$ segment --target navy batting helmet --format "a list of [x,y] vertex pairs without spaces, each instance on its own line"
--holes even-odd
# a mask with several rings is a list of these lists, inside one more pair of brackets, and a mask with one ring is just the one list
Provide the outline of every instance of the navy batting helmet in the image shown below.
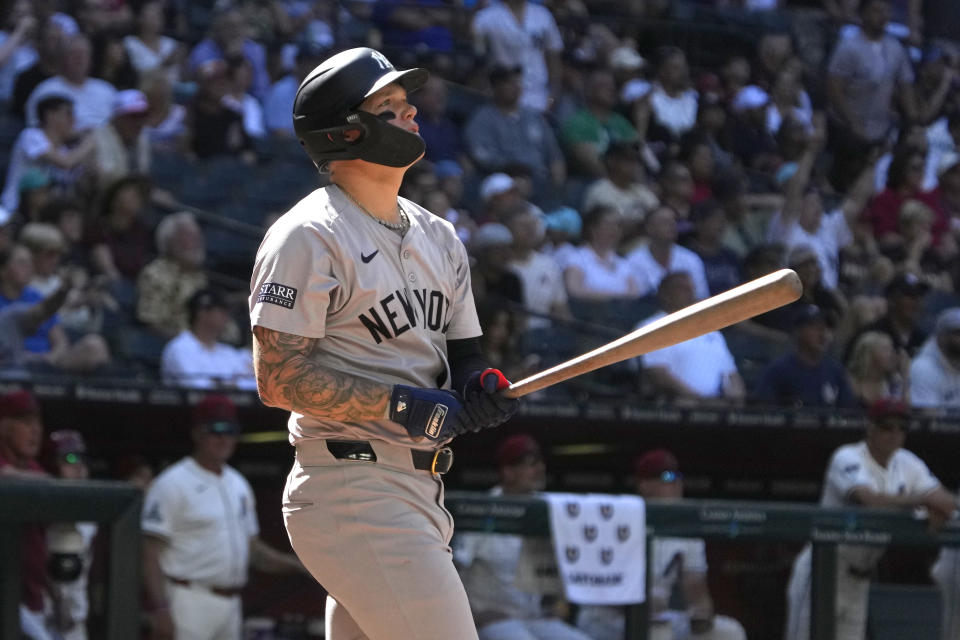
[[294,102],[293,125],[299,141],[318,168],[323,169],[327,161],[359,159],[391,167],[405,167],[417,160],[424,151],[424,142],[418,135],[389,124],[380,117],[356,109],[367,97],[392,82],[398,82],[408,93],[420,88],[427,79],[428,71],[420,68],[398,71],[382,53],[370,48],[362,47],[347,50],[330,57],[310,72],[300,85]]

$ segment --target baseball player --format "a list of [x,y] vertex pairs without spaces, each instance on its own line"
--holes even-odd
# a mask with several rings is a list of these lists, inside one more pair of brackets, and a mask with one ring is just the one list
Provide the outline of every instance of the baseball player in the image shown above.
[[151,628],[149,640],[240,640],[242,633],[241,591],[247,579],[248,566],[269,573],[297,574],[305,571],[294,555],[275,550],[260,538],[253,490],[245,478],[227,463],[236,448],[239,426],[235,406],[227,396],[210,394],[193,407],[191,435],[193,446],[191,453],[159,474],[146,492],[141,520],[144,535],[143,554],[143,579]]
[[470,608],[451,557],[452,518],[444,506],[441,474],[449,469],[453,453],[444,444],[457,435],[499,425],[515,412],[519,403],[498,393],[509,384],[500,372],[486,367],[479,348],[480,329],[471,292],[467,254],[450,223],[397,195],[405,171],[423,155],[425,147],[406,94],[422,86],[428,75],[422,68],[399,71],[380,52],[364,47],[338,53],[317,66],[300,84],[292,114],[296,135],[319,170],[328,172],[332,184],[305,197],[269,229],[259,249],[252,276],[250,304],[255,370],[263,403],[290,410],[289,431],[297,454],[285,488],[283,511],[291,546],[327,592],[326,638],[385,640],[477,639]]
[[[864,441],[839,447],[833,454],[826,471],[820,504],[825,507],[856,505],[868,507],[926,507],[932,526],[938,526],[951,516],[957,505],[957,498],[945,490],[923,461],[910,451],[903,449],[909,413],[905,404],[898,400],[882,399],[872,404],[868,411],[870,421]],[[865,638],[870,577],[885,549],[878,546],[839,545],[837,554],[836,637],[848,640],[856,640]],[[808,640],[810,636],[811,545],[807,544],[795,561],[787,592],[788,615],[785,636],[786,640]]]

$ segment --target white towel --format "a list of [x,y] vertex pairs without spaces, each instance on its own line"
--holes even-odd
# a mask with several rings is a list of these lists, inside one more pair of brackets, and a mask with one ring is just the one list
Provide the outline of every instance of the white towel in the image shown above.
[[645,598],[646,552],[645,537],[645,506],[641,497],[630,495],[545,493],[541,496],[548,501],[552,535],[560,574],[568,601],[580,604],[621,605],[643,602]]

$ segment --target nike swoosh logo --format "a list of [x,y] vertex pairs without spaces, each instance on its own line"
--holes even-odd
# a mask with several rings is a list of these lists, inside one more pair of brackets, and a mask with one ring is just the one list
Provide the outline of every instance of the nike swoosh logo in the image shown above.
[[363,263],[368,263],[378,254],[379,250],[375,250],[375,251],[368,255],[363,255],[361,252],[361,259]]

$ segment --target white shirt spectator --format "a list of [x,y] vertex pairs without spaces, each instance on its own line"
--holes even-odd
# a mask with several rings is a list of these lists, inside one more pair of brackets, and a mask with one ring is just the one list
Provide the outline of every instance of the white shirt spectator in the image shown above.
[[[536,251],[531,253],[527,261],[512,260],[509,268],[521,279],[525,308],[531,311],[544,314],[551,313],[555,306],[567,304],[567,296],[562,276],[562,272],[555,260],[547,255]],[[550,326],[550,319],[531,316],[527,320],[527,329],[543,328]]]
[[525,5],[522,25],[518,21],[510,8],[501,2],[480,10],[475,16],[471,27],[475,38],[483,40],[486,44],[491,62],[509,67],[519,65],[523,70],[521,104],[541,112],[547,110],[549,94],[549,77],[545,54],[560,52],[563,48],[561,34],[550,11],[543,6],[527,1]]
[[164,346],[161,361],[161,371],[165,383],[194,388],[210,389],[224,386],[253,391],[257,388],[252,366],[252,357],[249,351],[238,349],[223,343],[218,343],[211,349],[199,341],[191,331],[184,330]]
[[674,245],[671,250],[669,263],[665,269],[652,255],[648,246],[644,245],[632,251],[626,258],[637,278],[641,283],[641,288],[647,291],[655,292],[664,276],[668,273],[677,272],[687,272],[693,281],[695,294],[698,300],[706,298],[710,296],[708,284],[702,259],[696,253],[678,245]]
[[294,132],[291,115],[296,95],[299,85],[299,81],[294,75],[287,75],[271,85],[264,103],[264,114],[265,126],[271,133],[284,132],[292,135]]
[[852,242],[853,236],[842,210],[837,209],[828,213],[824,213],[818,229],[813,233],[808,232],[795,221],[785,226],[781,222],[781,213],[775,214],[771,220],[767,233],[767,240],[772,243],[784,243],[788,252],[796,247],[806,245],[812,249],[816,255],[822,272],[822,283],[829,289],[834,289],[838,286],[839,258],[840,250]]
[[62,96],[70,98],[74,103],[75,127],[78,132],[98,127],[108,122],[113,112],[114,99],[117,91],[109,82],[95,78],[87,78],[82,85],[78,86],[71,83],[61,76],[55,76],[45,80],[38,84],[28,98],[25,109],[29,126],[37,126],[39,122],[36,106],[44,98],[52,96]]
[[938,346],[936,336],[931,336],[912,360],[909,373],[911,405],[919,408],[960,407],[960,371],[953,367],[945,357]]
[[625,189],[620,188],[607,178],[600,178],[589,186],[584,197],[582,211],[589,211],[597,206],[603,205],[612,207],[618,210],[628,223],[642,222],[648,213],[659,205],[659,201],[656,195],[645,184],[638,182],[631,184]]
[[[714,331],[668,347],[651,352],[642,356],[642,364],[643,368],[663,367],[702,397],[722,397],[724,381],[732,374],[737,373],[735,361],[727,346],[724,338],[720,332]],[[638,325],[638,328],[666,316],[666,312],[658,312]]]
[[[159,36],[159,48],[155,50],[148,46],[138,37],[134,35],[128,35],[123,38],[123,44],[132,65],[141,79],[145,74],[162,67],[163,63],[177,50],[179,43],[172,38],[165,36]],[[179,80],[179,70],[175,65],[166,70],[166,74],[172,84]]]
[[207,586],[226,588],[243,586],[247,580],[250,540],[259,533],[254,496],[251,486],[239,472],[226,464],[219,475],[201,467],[192,457],[185,457],[159,474],[146,493],[141,520],[143,532],[166,540],[159,557],[160,565],[165,575]]
[[644,283],[639,282],[630,264],[623,257],[613,254],[603,261],[591,247],[583,246],[569,253],[566,257],[566,268],[579,268],[584,275],[583,287],[599,294],[607,294],[611,296],[621,296],[628,295],[631,290],[630,282],[635,282],[641,296],[650,291],[649,287],[644,288]]
[[655,84],[652,91],[651,100],[652,116],[656,122],[668,130],[675,138],[680,136],[694,127],[696,123],[698,108],[698,94],[695,90],[690,89],[675,97],[669,96],[659,84]]

